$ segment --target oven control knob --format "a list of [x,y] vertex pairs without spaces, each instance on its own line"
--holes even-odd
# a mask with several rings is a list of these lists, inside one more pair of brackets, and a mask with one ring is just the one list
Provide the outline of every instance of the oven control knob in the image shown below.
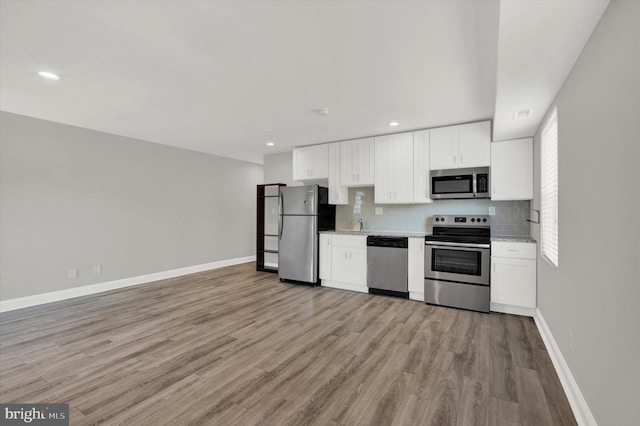
[[439,222],[440,220],[437,216],[435,219],[436,222]]
[[487,219],[485,218],[483,218],[483,222],[487,222]]
[[475,218],[471,218],[471,222],[475,222]]
[[444,222],[445,220],[445,218],[443,217],[441,217],[441,221]]

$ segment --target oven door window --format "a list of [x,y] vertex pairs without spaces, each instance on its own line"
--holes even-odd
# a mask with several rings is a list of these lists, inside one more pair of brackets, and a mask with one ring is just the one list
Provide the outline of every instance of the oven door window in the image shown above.
[[475,251],[447,249],[434,248],[432,252],[432,263],[431,267],[432,271],[477,276],[481,276],[482,254],[480,251]]
[[432,177],[432,194],[460,194],[473,193],[473,175],[459,175],[456,176]]

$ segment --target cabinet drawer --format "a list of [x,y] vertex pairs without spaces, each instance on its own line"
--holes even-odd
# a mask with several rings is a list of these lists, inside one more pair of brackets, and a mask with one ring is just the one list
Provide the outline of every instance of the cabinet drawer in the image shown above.
[[523,259],[536,259],[537,256],[535,243],[527,243],[493,242],[491,244],[491,255],[494,257],[514,258]]
[[331,238],[332,246],[336,247],[357,248],[366,248],[366,236],[353,236],[349,235],[333,234]]

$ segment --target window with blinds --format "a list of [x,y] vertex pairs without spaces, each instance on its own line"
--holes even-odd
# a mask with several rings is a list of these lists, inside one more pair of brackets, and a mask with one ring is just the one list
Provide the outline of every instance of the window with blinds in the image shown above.
[[558,266],[558,130],[557,107],[554,107],[543,126],[541,137],[541,243],[542,255],[555,266]]

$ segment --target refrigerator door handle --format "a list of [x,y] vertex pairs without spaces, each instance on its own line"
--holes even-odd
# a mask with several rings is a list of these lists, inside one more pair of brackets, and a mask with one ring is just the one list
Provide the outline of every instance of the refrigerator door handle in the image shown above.
[[283,222],[283,214],[282,216],[283,210],[283,206],[282,208],[283,202],[283,197],[281,191],[279,194],[279,207],[278,205],[279,211],[279,230],[278,228],[279,240],[283,239],[282,238]]

